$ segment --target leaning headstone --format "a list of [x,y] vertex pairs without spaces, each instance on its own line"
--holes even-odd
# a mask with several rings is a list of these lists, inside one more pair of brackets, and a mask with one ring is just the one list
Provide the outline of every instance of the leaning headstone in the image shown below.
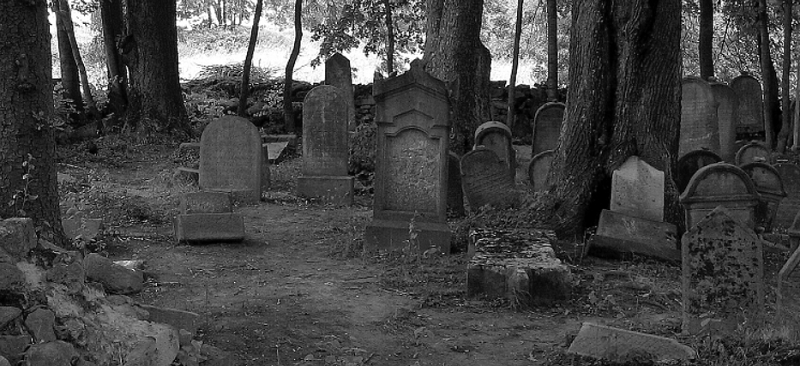
[[745,171],[750,177],[753,182],[760,197],[760,201],[756,209],[756,224],[764,228],[767,233],[772,231],[773,222],[781,202],[787,195],[781,177],[776,169],[770,165],[762,162],[753,162],[741,166],[741,169]]
[[448,210],[454,215],[458,217],[464,216],[465,212],[461,177],[460,162],[460,157],[454,151],[448,151],[448,179],[447,206]]
[[[440,252],[449,253],[450,243],[450,230],[446,222],[449,130],[449,107],[446,84],[424,72],[422,62],[416,59],[411,65],[411,69],[404,74],[383,80],[376,80],[373,85],[373,94],[376,102],[377,145],[373,221],[366,227],[364,240],[366,249],[394,250],[404,248],[408,243],[418,247],[423,252],[435,246]],[[409,235],[410,229],[415,234],[413,238]]]
[[541,106],[536,112],[533,122],[532,151],[531,153],[532,157],[544,151],[553,150],[557,147],[560,136],[560,132],[565,109],[564,103],[550,102]]
[[528,177],[533,191],[540,191],[545,189],[545,184],[547,176],[548,175],[551,163],[555,155],[553,150],[548,150],[539,153],[532,158],[528,167]]
[[480,146],[484,146],[493,151],[504,164],[508,166],[512,181],[516,174],[516,154],[512,144],[512,134],[510,128],[503,123],[494,121],[490,121],[482,124],[475,130],[475,147]]
[[737,152],[735,158],[736,165],[741,166],[748,163],[755,162],[763,162],[770,163],[771,161],[769,150],[762,144],[758,142],[751,142],[741,147]]
[[779,272],[777,283],[777,300],[776,304],[777,316],[776,318],[781,320],[780,327],[784,327],[794,336],[789,339],[796,339],[800,334],[800,268],[797,267],[800,265],[800,250],[795,246],[790,257]]
[[737,133],[742,133],[749,134],[763,132],[764,130],[762,89],[760,83],[753,76],[744,73],[730,81],[730,86],[737,94],[739,101],[737,109],[738,118]]
[[516,198],[513,181],[507,165],[503,163],[491,149],[480,146],[463,156],[460,163],[462,175],[462,185],[471,211],[475,212],[485,205],[491,205],[500,208],[505,208],[514,205]]
[[568,353],[626,364],[632,360],[636,360],[642,363],[655,363],[695,359],[697,355],[693,349],[678,342],[674,339],[638,332],[601,325],[584,321],[578,334],[569,346]]
[[347,106],[340,90],[334,86],[325,85],[316,87],[309,92],[304,99],[303,118],[303,164],[302,173],[297,182],[297,191],[299,196],[319,199],[325,203],[344,205],[351,205],[353,201],[354,178],[348,175],[348,159]]
[[713,92],[708,83],[697,77],[685,77],[682,82],[681,112],[679,156],[694,150],[707,149],[717,153],[720,149],[719,130],[717,120],[717,107]]
[[731,163],[735,162],[735,156],[737,149],[735,145],[736,141],[736,127],[738,124],[738,115],[737,111],[739,103],[738,97],[735,91],[726,84],[717,82],[710,83],[716,102],[718,103],[717,116],[720,144],[719,156],[726,162]]
[[202,190],[211,191],[229,192],[243,202],[254,203],[260,200],[262,186],[261,182],[264,163],[260,135],[257,128],[247,119],[233,116],[224,116],[208,124],[201,137],[199,185]]
[[664,173],[650,165],[636,156],[631,156],[623,165],[612,173],[612,182],[610,210],[616,212],[653,221],[663,221],[664,215]]
[[679,158],[677,168],[677,178],[676,183],[680,192],[683,192],[693,175],[701,168],[708,165],[720,162],[723,160],[716,154],[707,150],[695,150],[684,155]]
[[347,130],[353,132],[356,126],[355,113],[355,107],[352,77],[352,72],[350,62],[348,58],[337,52],[325,61],[325,84],[336,87],[343,93],[344,103],[348,106],[347,117]]
[[727,210],[727,214],[740,222],[746,227],[755,229],[755,207],[759,201],[759,195],[750,177],[739,167],[724,163],[716,163],[704,167],[696,172],[679,198],[685,210],[685,220],[687,230],[691,228],[717,207],[722,206]]
[[781,203],[775,218],[775,225],[785,228],[790,227],[796,214],[800,211],[800,167],[794,164],[788,163],[780,163],[775,165],[775,167],[779,174],[786,190],[787,196]]
[[595,235],[590,238],[588,253],[598,256],[612,256],[627,255],[633,253],[679,263],[681,258],[677,243],[677,229],[675,225],[667,222],[655,221],[608,210],[602,210]]
[[[724,329],[735,329],[735,325],[759,315],[764,306],[763,266],[762,241],[752,229],[731,216],[727,210],[719,206],[685,233],[682,239],[682,254],[683,330],[691,334],[698,334],[706,326],[717,323]],[[705,329],[713,333],[713,329]]]

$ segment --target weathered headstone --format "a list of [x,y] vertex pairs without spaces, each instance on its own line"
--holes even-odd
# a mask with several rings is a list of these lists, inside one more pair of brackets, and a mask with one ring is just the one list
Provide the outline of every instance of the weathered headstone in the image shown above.
[[446,222],[449,127],[449,108],[446,84],[426,73],[419,60],[415,60],[407,73],[384,80],[376,80],[373,85],[373,94],[376,101],[377,145],[373,221],[367,225],[365,233],[365,245],[367,249],[402,249],[410,239],[409,230],[414,230],[416,244],[422,251],[436,246],[442,253],[449,253],[450,241],[450,231]]
[[735,158],[736,165],[741,166],[748,163],[755,162],[762,162],[771,163],[771,156],[769,150],[762,144],[758,142],[751,142],[741,147],[737,152]]
[[262,185],[261,181],[264,162],[260,135],[257,128],[247,119],[233,116],[224,116],[208,124],[201,137],[199,186],[202,190],[228,192],[243,202],[254,203],[260,201]]
[[750,177],[739,167],[724,163],[716,163],[704,167],[696,172],[681,195],[679,200],[685,209],[686,229],[690,229],[718,206],[722,206],[727,210],[727,214],[740,222],[746,227],[755,229],[755,208],[759,200],[759,195]]
[[797,267],[800,265],[800,248],[794,247],[790,257],[779,272],[777,283],[777,300],[776,305],[777,315],[776,319],[780,319],[780,327],[785,327],[792,335],[791,339],[796,339],[800,334],[800,268]]
[[347,108],[341,91],[333,86],[323,85],[314,88],[306,96],[304,100],[303,117],[303,164],[302,173],[297,182],[297,191],[299,196],[320,199],[325,203],[351,205],[353,201],[354,178],[348,175],[348,157]]
[[718,207],[685,233],[682,239],[682,254],[683,330],[692,334],[698,334],[702,329],[704,324],[709,324],[713,321],[721,321],[723,328],[732,328],[726,324],[736,324],[758,315],[764,307],[763,265],[762,242],[753,230],[730,215],[728,210]]
[[764,130],[762,89],[760,83],[752,76],[744,73],[730,81],[730,86],[737,94],[739,101],[737,109],[738,118],[737,133],[747,133],[749,134],[763,132]]
[[460,157],[454,151],[448,151],[448,181],[447,204],[448,210],[455,216],[460,217],[465,214],[463,194],[460,165]]
[[693,349],[678,342],[674,339],[633,331],[584,322],[578,334],[570,345],[567,353],[607,360],[624,364],[634,359],[644,364],[666,362],[678,360],[690,360],[696,358],[697,354]]
[[239,214],[233,212],[233,205],[229,194],[221,192],[190,192],[182,196],[178,214],[175,218],[173,225],[177,242],[187,242],[192,243],[222,241],[241,241],[245,238],[243,217]]
[[753,182],[760,197],[760,201],[756,208],[756,224],[764,228],[767,232],[771,232],[774,219],[781,201],[785,198],[787,194],[784,188],[783,182],[777,170],[769,164],[761,162],[753,162],[741,166],[741,169],[745,171],[750,177]]
[[471,211],[475,212],[486,204],[502,208],[512,206],[516,200],[514,184],[507,165],[503,163],[491,149],[480,146],[463,156],[460,163],[462,175],[462,185]]
[[787,196],[781,203],[775,218],[775,224],[784,228],[790,227],[796,214],[800,211],[800,167],[794,164],[788,163],[780,163],[775,166],[784,184]]
[[356,126],[355,113],[355,107],[352,77],[352,72],[350,62],[348,58],[337,52],[325,61],[325,83],[338,88],[342,93],[345,105],[348,107],[347,114],[347,131],[354,131]]
[[679,156],[694,150],[706,149],[719,153],[720,147],[719,130],[717,120],[717,106],[712,89],[708,83],[697,77],[685,77],[682,82],[681,114]]
[[480,146],[484,146],[493,151],[504,164],[508,166],[512,181],[516,176],[516,154],[512,144],[512,134],[510,128],[503,123],[494,121],[490,121],[482,124],[475,130],[475,147]]
[[548,175],[551,163],[554,157],[554,150],[547,150],[535,155],[531,160],[528,167],[528,177],[533,191],[540,191],[544,189],[547,176]]
[[677,168],[677,178],[676,183],[679,191],[683,192],[694,174],[700,169],[705,166],[723,161],[717,154],[707,150],[695,150],[684,155],[679,158]]
[[533,122],[532,150],[531,155],[535,156],[541,152],[549,150],[553,150],[557,147],[560,136],[560,131],[565,110],[564,103],[550,102],[541,106],[536,112]]
[[631,156],[622,166],[614,171],[612,175],[612,184],[610,210],[616,212],[653,221],[663,221],[664,215],[664,173],[650,165],[636,156]]
[[735,91],[725,83],[713,82],[710,85],[717,103],[718,103],[717,116],[720,144],[719,154],[722,159],[729,163],[735,162],[735,156],[737,149],[735,145],[736,141],[736,127],[738,124],[738,115],[737,111],[739,103],[738,97]]
[[677,227],[670,223],[645,219],[608,210],[602,210],[595,235],[591,237],[588,250],[589,254],[600,256],[618,256],[633,253],[666,260],[676,262],[680,261],[680,253],[677,243]]

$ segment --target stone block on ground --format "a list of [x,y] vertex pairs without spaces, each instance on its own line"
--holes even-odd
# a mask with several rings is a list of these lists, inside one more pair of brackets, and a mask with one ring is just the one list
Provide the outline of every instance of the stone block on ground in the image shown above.
[[26,327],[33,337],[35,343],[39,343],[55,341],[56,337],[54,329],[55,323],[55,314],[49,310],[40,308],[27,315],[25,322]]
[[146,311],[147,311],[148,315],[145,320],[169,325],[179,330],[184,330],[190,332],[193,338],[195,336],[200,323],[200,315],[193,312],[176,309],[159,307],[141,304],[137,306]]
[[572,285],[572,276],[569,268],[556,257],[551,242],[555,237],[553,231],[543,230],[527,230],[513,231],[478,229],[470,233],[471,251],[472,255],[467,268],[467,296],[485,295],[490,298],[499,298],[506,297],[514,303],[527,306],[549,305],[557,301],[566,299],[570,296]]
[[29,218],[9,218],[4,220],[0,220],[0,248],[15,258],[20,259],[27,257],[29,251],[36,247],[37,241],[33,221]]
[[180,214],[176,216],[174,224],[174,230],[177,242],[203,242],[226,241],[241,241],[245,238],[243,217],[239,214],[233,213],[200,213],[196,214]]
[[31,343],[30,336],[26,334],[27,335],[0,335],[0,356],[4,357],[13,364],[16,365],[24,356],[25,351]]
[[144,276],[142,272],[130,270],[126,268],[115,264],[109,259],[95,253],[89,253],[84,260],[84,267],[87,279],[96,282],[101,283],[107,291],[112,294],[131,294],[139,292],[143,289]]
[[602,210],[596,233],[590,242],[589,253],[599,254],[603,252],[626,253],[633,253],[680,263],[681,255],[677,242],[677,227],[670,223],[648,220],[608,210]]
[[223,192],[210,192],[204,191],[202,192],[194,192],[186,193],[181,197],[180,210],[180,214],[213,213],[228,213],[232,212],[232,202],[230,194]]
[[9,263],[0,263],[0,293],[22,293],[25,289],[25,279],[23,273],[16,265]]
[[692,348],[682,344],[673,339],[649,334],[584,322],[577,336],[571,344],[567,352],[573,354],[618,362],[625,362],[636,361],[645,362],[649,360],[655,362],[662,362],[678,360],[691,360],[696,358],[696,353]]

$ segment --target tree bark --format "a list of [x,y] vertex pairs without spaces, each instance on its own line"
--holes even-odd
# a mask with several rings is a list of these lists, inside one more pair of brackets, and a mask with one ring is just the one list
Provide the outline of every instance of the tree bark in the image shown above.
[[483,0],[428,0],[428,14],[425,50],[423,59],[426,64],[426,70],[433,76],[446,82],[450,90],[450,119],[452,124],[451,137],[451,149],[460,155],[470,150],[473,143],[473,133],[480,124],[490,119],[490,111],[489,78],[491,59],[489,51],[480,40]]
[[758,0],[758,24],[757,24],[759,35],[758,39],[759,57],[761,67],[764,98],[764,112],[765,144],[771,151],[775,146],[776,139],[775,134],[780,127],[780,122],[776,118],[780,110],[778,100],[778,92],[777,77],[770,51],[767,10],[766,5],[766,0]]
[[258,29],[262,11],[263,4],[263,0],[257,0],[251,33],[245,60],[244,62],[242,80],[240,92],[240,96],[237,114],[244,117],[246,116],[247,100],[249,95],[250,81],[250,74],[253,56],[258,36]]
[[654,167],[665,172],[665,220],[682,227],[683,212],[678,204],[678,192],[674,181],[679,139],[681,58],[680,51],[681,17],[681,0],[661,0],[626,2],[607,0],[576,0],[573,6],[573,24],[570,31],[569,92],[562,133],[547,180],[548,194],[530,210],[544,223],[549,223],[563,238],[582,235],[583,228],[596,225],[601,209],[608,208],[612,173],[631,156],[636,155]]
[[385,25],[387,29],[387,38],[386,57],[387,73],[391,76],[394,72],[394,55],[395,49],[394,28],[393,24],[392,15],[393,9],[391,4],[391,0],[384,0],[385,20]]
[[0,49],[6,50],[0,53],[0,107],[0,217],[26,216],[32,218],[40,237],[63,246],[66,242],[61,222],[56,178],[54,130],[52,126],[53,110],[50,37],[46,0],[30,1],[0,1]]
[[[61,82],[63,89],[62,97],[70,100],[67,104],[73,107],[77,113],[76,118],[83,114],[83,102],[80,87],[80,80],[76,63],[73,56],[71,43],[68,35],[64,17],[56,16],[57,42],[59,53],[59,59],[61,78]],[[61,14],[60,1],[52,1],[52,9],[55,14]]]
[[121,126],[119,121],[125,113],[128,105],[128,94],[127,89],[128,81],[127,70],[122,57],[121,51],[117,46],[117,40],[123,39],[124,33],[124,20],[121,2],[124,0],[100,0],[100,10],[102,22],[104,48],[106,56],[106,65],[108,80],[108,100],[107,111],[111,116],[103,127],[106,130],[112,127],[116,128]]
[[295,119],[292,101],[293,70],[299,54],[303,34],[302,27],[302,0],[295,0],[294,26],[295,32],[295,37],[293,46],[285,71],[285,79],[283,95],[284,101],[284,123],[286,131],[290,133],[294,132],[295,128]]
[[784,3],[783,33],[784,51],[782,63],[782,86],[781,90],[782,106],[782,124],[777,139],[776,151],[780,153],[784,153],[786,149],[787,144],[790,134],[791,125],[790,100],[790,90],[789,81],[791,70],[791,59],[792,7],[792,0],[785,0]]
[[699,0],[700,15],[699,16],[699,35],[698,50],[700,69],[700,75],[702,79],[707,81],[709,78],[714,76],[713,50],[713,36],[714,32],[713,28],[714,12],[713,0]]
[[125,120],[126,130],[141,133],[175,133],[191,135],[192,133],[184,103],[179,80],[176,17],[176,2],[160,0],[138,0],[127,2],[127,16],[128,34],[123,45],[126,63],[130,73],[129,105]]
[[72,55],[75,61],[80,77],[80,81],[83,92],[83,97],[86,103],[90,115],[99,116],[89,83],[85,65],[82,58],[74,33],[74,28],[71,16],[71,11],[67,0],[57,0],[59,3],[60,12],[56,15],[62,18],[71,47]]
[[522,21],[524,0],[518,0],[517,5],[514,39],[512,54],[512,66],[508,88],[507,111],[507,117],[506,126],[513,127],[515,123],[516,101],[515,85],[518,68],[520,43],[522,28]]
[[548,68],[547,91],[548,100],[553,101],[558,101],[558,55],[557,32],[557,21],[558,17],[556,4],[556,0],[546,0],[547,22],[547,42],[548,53],[547,62]]

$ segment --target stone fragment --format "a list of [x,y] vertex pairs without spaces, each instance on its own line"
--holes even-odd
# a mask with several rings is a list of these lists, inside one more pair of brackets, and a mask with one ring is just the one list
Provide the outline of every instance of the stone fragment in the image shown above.
[[25,357],[27,366],[72,366],[74,362],[79,359],[79,355],[72,345],[63,341],[51,341],[53,342],[41,343],[32,345],[25,353]]
[[5,327],[11,322],[18,318],[22,313],[21,309],[16,307],[6,306],[0,306],[0,329]]
[[25,319],[25,325],[27,329],[33,337],[35,343],[51,342],[56,340],[54,329],[55,323],[55,314],[49,310],[40,308],[27,315]]
[[27,257],[29,251],[36,247],[37,241],[33,221],[29,218],[9,218],[4,220],[0,220],[0,248],[18,260]]
[[614,171],[612,175],[612,185],[610,210],[619,213],[652,221],[661,222],[664,216],[664,173],[650,165],[636,156],[630,156],[622,166]]
[[602,210],[596,233],[591,239],[589,253],[596,253],[606,251],[618,253],[633,253],[658,258],[675,262],[680,262],[681,254],[677,244],[677,227],[670,223],[643,219],[608,210]]
[[211,191],[230,192],[235,199],[247,203],[256,203],[260,201],[262,185],[261,181],[264,162],[260,135],[257,128],[246,118],[232,116],[224,116],[212,122],[205,128],[201,137],[199,186],[202,190]]
[[245,238],[243,217],[239,214],[233,213],[206,213],[204,214],[183,214],[177,215],[174,224],[175,235],[178,242],[210,242],[233,241],[241,241]]
[[76,293],[81,290],[85,282],[86,276],[81,258],[77,256],[70,255],[66,257],[62,254],[54,259],[53,267],[46,271],[46,279],[51,282],[65,285],[72,291]]
[[588,322],[584,322],[578,334],[569,347],[567,353],[575,354],[622,363],[629,362],[665,362],[679,360],[692,360],[696,358],[697,354],[692,348],[682,344],[673,339],[649,334],[600,325]]
[[95,253],[89,253],[84,260],[84,265],[87,279],[101,283],[107,291],[112,294],[131,294],[140,292],[143,288],[144,277],[142,273],[137,271],[132,271],[121,266],[115,264],[107,258]]
[[137,306],[143,310],[147,311],[148,315],[145,320],[169,325],[179,330],[185,330],[191,333],[191,336],[194,337],[200,324],[200,315],[193,312],[176,309],[159,307],[141,304]]

